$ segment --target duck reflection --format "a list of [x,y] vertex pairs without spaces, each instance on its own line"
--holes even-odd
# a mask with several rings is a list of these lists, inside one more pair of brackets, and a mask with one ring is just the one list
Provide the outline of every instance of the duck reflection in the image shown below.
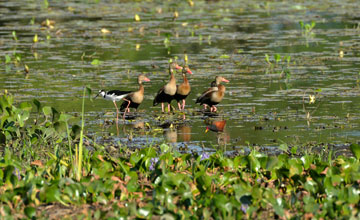
[[189,142],[191,139],[191,127],[187,125],[183,124],[178,127],[178,134],[180,138],[183,142]]
[[164,131],[165,136],[167,141],[171,143],[175,143],[180,139],[179,141],[185,142],[189,142],[191,139],[191,127],[187,125],[178,125],[176,126],[172,126],[168,129]]
[[124,124],[122,128],[123,134],[126,134],[128,136],[131,141],[134,133],[140,135],[145,135],[146,128],[145,123],[144,121],[135,121],[135,122],[128,124]]
[[177,132],[175,128],[171,128],[166,130],[165,129],[165,134],[166,140],[170,143],[176,143],[177,141]]
[[213,119],[209,118],[206,121],[205,119],[205,123],[207,126],[205,132],[206,133],[210,132],[208,131],[214,132],[216,133],[217,141],[218,144],[221,145],[225,145],[229,143],[230,141],[230,134],[226,131],[225,126],[226,128],[226,120]]

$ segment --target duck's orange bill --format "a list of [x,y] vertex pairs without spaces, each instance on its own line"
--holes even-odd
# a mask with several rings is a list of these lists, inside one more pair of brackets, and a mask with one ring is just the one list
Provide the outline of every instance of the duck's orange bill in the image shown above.
[[148,82],[150,81],[150,79],[146,77],[142,80]]
[[209,130],[209,126],[207,126],[205,132],[206,134]]
[[228,83],[230,81],[224,78],[222,80],[223,82],[227,82]]
[[184,68],[182,67],[177,64],[176,64],[175,68],[181,70]]
[[187,73],[192,74],[193,74],[191,70],[188,68],[187,69]]

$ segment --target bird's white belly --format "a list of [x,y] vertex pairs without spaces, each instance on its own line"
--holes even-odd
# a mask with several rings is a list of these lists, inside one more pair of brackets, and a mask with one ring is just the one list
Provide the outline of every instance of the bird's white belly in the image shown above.
[[110,95],[106,95],[104,98],[107,100],[115,101],[119,101],[123,99],[127,94],[121,95],[122,96],[118,96],[111,94]]

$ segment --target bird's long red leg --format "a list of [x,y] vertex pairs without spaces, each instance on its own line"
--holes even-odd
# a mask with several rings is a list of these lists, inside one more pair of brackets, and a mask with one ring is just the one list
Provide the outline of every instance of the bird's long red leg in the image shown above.
[[170,104],[168,104],[168,111],[170,114]]
[[114,104],[116,108],[116,116],[117,114],[116,120],[116,124],[118,124],[118,117],[119,111],[115,101],[113,101]]
[[177,105],[178,103],[178,107],[181,112],[182,108],[181,105],[178,101]]
[[125,120],[125,116],[126,112],[130,109],[129,108],[131,101],[126,99],[123,99],[123,100],[128,102],[128,104],[124,112],[123,116],[123,120]]
[[183,99],[182,102],[182,104],[183,102],[182,107],[183,112],[185,108],[185,99]]
[[162,109],[163,114],[164,112],[164,103],[161,103]]

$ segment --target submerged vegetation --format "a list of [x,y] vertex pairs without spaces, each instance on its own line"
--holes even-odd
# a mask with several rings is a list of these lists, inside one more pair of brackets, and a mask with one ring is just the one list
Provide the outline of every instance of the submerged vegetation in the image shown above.
[[[249,153],[228,158],[221,150],[211,154],[204,152],[200,154],[181,154],[165,143],[158,145],[144,145],[141,149],[117,148],[98,144],[86,136],[83,113],[81,127],[75,124],[69,127],[68,121],[72,116],[62,113],[49,106],[43,106],[35,99],[32,104],[25,102],[14,105],[13,97],[5,94],[0,99],[1,119],[0,134],[1,140],[0,177],[2,181],[0,185],[0,217],[5,218],[66,218],[117,219],[121,217],[184,219],[202,216],[206,219],[277,218],[295,219],[300,218],[359,218],[360,180],[360,146],[355,144],[350,147],[355,157],[334,156],[331,150],[326,154],[314,154],[300,153],[293,149],[289,150],[287,146],[283,147],[284,153],[274,156],[265,155],[254,149]],[[81,148],[83,141],[87,143],[82,151]]]

